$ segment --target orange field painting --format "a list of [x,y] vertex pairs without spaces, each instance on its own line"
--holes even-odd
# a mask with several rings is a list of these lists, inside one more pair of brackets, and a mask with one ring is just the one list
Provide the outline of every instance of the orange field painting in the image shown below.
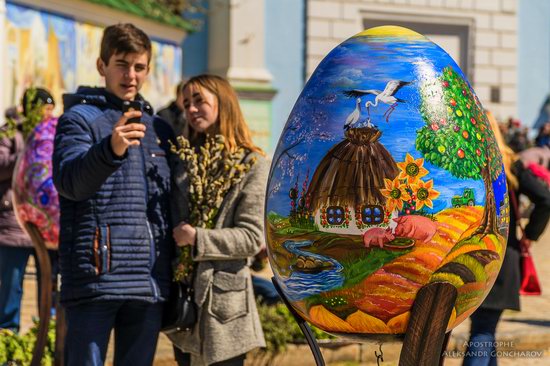
[[434,216],[438,227],[437,233],[427,242],[417,240],[412,250],[394,259],[351,288],[328,291],[320,296],[326,299],[342,296],[353,299],[351,304],[356,310],[344,318],[340,317],[323,305],[313,305],[306,311],[311,322],[320,328],[345,333],[404,333],[410,316],[410,309],[418,291],[423,285],[431,282],[448,281],[458,288],[458,298],[449,323],[449,330],[468,317],[482,300],[479,295],[492,286],[500,267],[499,259],[503,254],[505,243],[504,238],[497,234],[482,235],[472,235],[474,231],[479,226],[484,208],[476,206],[446,209]]

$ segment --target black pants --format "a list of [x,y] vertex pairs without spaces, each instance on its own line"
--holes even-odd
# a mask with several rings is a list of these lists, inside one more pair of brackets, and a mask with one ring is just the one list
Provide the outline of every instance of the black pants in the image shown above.
[[[233,358],[215,363],[210,366],[243,366],[246,358],[246,354],[242,354]],[[185,353],[178,348],[174,346],[173,348],[176,361],[179,366],[191,366],[190,358],[190,353]]]

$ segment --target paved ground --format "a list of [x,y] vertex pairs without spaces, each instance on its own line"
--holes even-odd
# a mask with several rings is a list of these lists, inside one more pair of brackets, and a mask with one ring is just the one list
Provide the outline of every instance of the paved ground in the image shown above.
[[[502,346],[502,352],[506,352],[504,357],[499,360],[499,365],[503,366],[522,365],[530,365],[535,366],[550,365],[550,227],[532,250],[539,276],[542,281],[543,292],[542,296],[522,297],[522,312],[506,312],[497,330],[497,340]],[[342,348],[338,351],[327,351],[325,358],[328,364],[333,366],[370,365],[376,365],[376,359],[373,352],[379,348],[375,345],[364,345],[359,346],[353,345]],[[22,326],[24,331],[30,327],[32,317],[36,315],[36,292],[33,274],[26,276],[22,315]],[[461,365],[460,353],[468,335],[469,322],[467,320],[453,331],[448,351],[451,356],[446,359],[445,366],[456,366]],[[291,348],[286,355],[271,363],[271,365],[314,365],[311,354],[307,348]],[[161,336],[156,358],[155,365],[174,365],[170,343],[165,337]],[[397,365],[400,348],[400,344],[386,344],[382,347],[384,354],[384,362],[380,365]],[[32,263],[28,266],[30,272],[34,271]]]

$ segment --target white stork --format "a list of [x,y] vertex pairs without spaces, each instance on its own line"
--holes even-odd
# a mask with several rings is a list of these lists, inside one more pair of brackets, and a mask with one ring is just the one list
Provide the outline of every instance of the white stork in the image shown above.
[[361,106],[360,108],[361,98],[357,98],[356,101],[356,106],[353,112],[349,114],[345,122],[344,126],[344,130],[348,130],[350,128],[356,123],[357,123],[360,118],[360,114]]
[[386,111],[383,116],[387,117],[386,118],[386,122],[388,122],[389,117],[397,105],[398,102],[406,102],[403,100],[395,97],[395,95],[399,89],[406,85],[410,84],[411,82],[395,80],[390,80],[386,85],[384,90],[382,91],[374,89],[364,90],[355,89],[346,91],[345,90],[344,94],[349,97],[359,97],[369,94],[376,95],[374,102],[368,101],[365,104],[370,118],[370,106],[377,107],[379,102],[381,102],[390,105],[390,106]]

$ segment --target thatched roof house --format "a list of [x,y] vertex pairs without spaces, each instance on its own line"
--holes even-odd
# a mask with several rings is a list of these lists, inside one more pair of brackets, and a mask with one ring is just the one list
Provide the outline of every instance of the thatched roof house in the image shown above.
[[[321,161],[315,171],[308,189],[307,194],[310,198],[310,209],[314,214],[316,222],[321,230],[337,232],[344,228],[347,233],[357,227],[357,233],[361,233],[373,226],[380,226],[381,222],[376,215],[387,215],[384,207],[386,199],[379,190],[384,187],[384,177],[393,180],[398,174],[398,170],[395,160],[382,144],[378,141],[382,132],[375,128],[363,127],[350,129],[346,131],[344,140],[332,147]],[[371,220],[361,216],[374,215]]]

